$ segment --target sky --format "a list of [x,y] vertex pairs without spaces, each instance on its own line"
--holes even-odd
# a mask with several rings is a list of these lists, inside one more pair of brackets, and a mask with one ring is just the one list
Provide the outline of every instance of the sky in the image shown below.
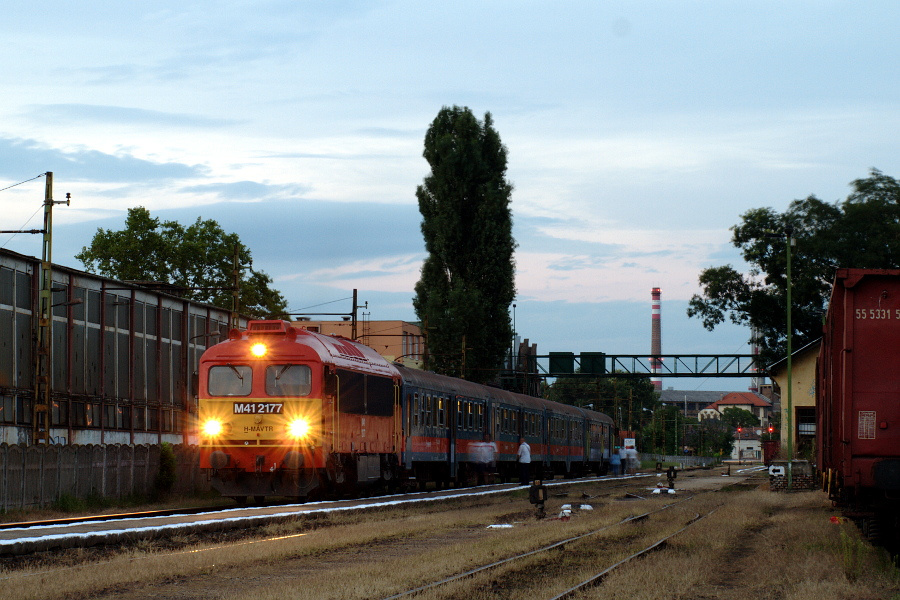
[[[727,324],[710,333],[685,312],[703,268],[728,264],[747,271],[729,231],[750,208],[785,209],[792,200],[814,195],[831,203],[847,198],[850,183],[875,169],[900,177],[900,42],[895,30],[900,5],[891,1],[850,2],[460,1],[440,3],[400,1],[103,2],[11,4],[0,22],[4,60],[0,62],[0,189],[53,171],[55,200],[71,193],[71,204],[54,207],[54,263],[82,269],[75,256],[99,228],[121,230],[128,207],[144,206],[162,220],[212,219],[250,246],[254,268],[270,275],[294,312],[349,312],[354,288],[370,320],[416,320],[411,301],[425,255],[415,191],[430,170],[422,156],[424,133],[442,106],[467,106],[481,119],[489,111],[508,153],[516,250],[515,330],[545,353],[560,351],[635,354],[650,351],[650,288],[661,287],[663,353],[749,354],[747,329]],[[38,179],[0,191],[1,230],[41,228],[44,180]],[[663,380],[675,389],[746,390],[747,379]],[[36,257],[42,254],[39,235],[0,235],[0,247]]]

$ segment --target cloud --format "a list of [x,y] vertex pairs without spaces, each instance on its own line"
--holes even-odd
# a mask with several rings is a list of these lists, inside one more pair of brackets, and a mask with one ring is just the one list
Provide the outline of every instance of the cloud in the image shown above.
[[394,292],[398,290],[412,290],[419,278],[421,265],[425,257],[424,253],[389,256],[380,256],[346,263],[333,268],[323,269],[285,276],[277,279],[292,280],[301,279],[323,283],[346,289],[361,288],[382,292]]
[[136,125],[149,125],[181,128],[186,127],[214,128],[237,124],[239,121],[180,113],[174,113],[119,106],[83,104],[49,104],[31,106],[27,114],[36,120],[52,124],[61,124],[70,125],[98,123]]
[[356,133],[361,136],[366,137],[385,138],[383,137],[407,139],[412,138],[419,140],[424,137],[424,131],[420,129],[400,129],[380,127],[357,128]]
[[204,166],[171,162],[161,163],[141,159],[129,154],[110,154],[84,148],[65,150],[51,147],[34,140],[0,137],[0,176],[12,179],[23,179],[29,175],[50,171],[72,181],[121,182],[151,181],[156,182],[171,180],[203,177],[208,172]]
[[223,200],[230,201],[259,201],[273,199],[288,199],[297,198],[309,192],[311,187],[300,184],[291,184],[279,185],[248,181],[238,181],[240,182],[206,184],[184,187],[179,191],[194,194],[212,194]]

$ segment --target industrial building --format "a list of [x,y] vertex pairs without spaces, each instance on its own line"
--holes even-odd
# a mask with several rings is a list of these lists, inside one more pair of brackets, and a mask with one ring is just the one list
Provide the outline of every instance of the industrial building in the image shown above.
[[[118,281],[66,267],[51,265],[49,337],[43,344],[39,333],[42,260],[0,249],[0,443],[28,445],[34,443],[63,444],[127,444],[192,443],[197,438],[192,419],[196,405],[192,381],[201,353],[210,345],[226,339],[232,317],[230,311],[179,297],[177,288]],[[237,319],[238,326],[245,326],[246,319]]]
[[425,339],[419,325],[399,320],[375,321],[364,320],[357,323],[348,316],[342,321],[319,321],[302,318],[294,322],[293,326],[328,335],[336,335],[355,340],[372,348],[389,361],[396,361],[409,367],[421,368],[424,362],[425,348]]

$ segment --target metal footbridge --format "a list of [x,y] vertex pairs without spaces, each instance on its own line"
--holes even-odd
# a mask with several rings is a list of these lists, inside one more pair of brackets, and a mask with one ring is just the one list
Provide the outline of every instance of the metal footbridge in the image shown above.
[[[577,376],[594,378],[601,377],[734,377],[756,377],[764,375],[764,370],[758,363],[758,356],[750,354],[680,354],[642,355],[615,355],[597,352],[585,352],[578,354],[567,352],[553,352],[547,355],[520,356],[529,374],[547,378]],[[658,367],[654,372],[654,364]]]

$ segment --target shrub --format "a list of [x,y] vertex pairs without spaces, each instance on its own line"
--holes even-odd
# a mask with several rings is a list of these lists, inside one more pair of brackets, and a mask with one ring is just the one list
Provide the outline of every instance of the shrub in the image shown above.
[[163,442],[160,449],[159,468],[154,481],[153,495],[155,500],[159,500],[168,496],[173,491],[176,480],[176,472],[177,462],[173,446],[169,443]]

